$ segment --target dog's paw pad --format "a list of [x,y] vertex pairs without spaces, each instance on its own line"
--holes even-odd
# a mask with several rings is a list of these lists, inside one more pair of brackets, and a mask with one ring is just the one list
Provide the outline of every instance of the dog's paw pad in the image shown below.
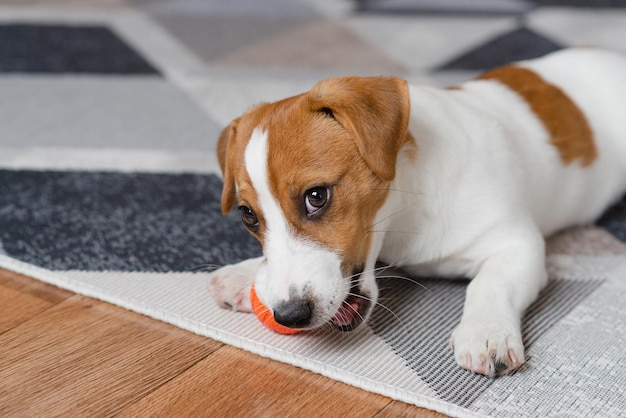
[[524,350],[518,325],[507,326],[501,323],[476,321],[464,321],[453,332],[450,343],[454,350],[455,360],[460,367],[478,374],[494,377],[507,374],[521,366],[524,361]]
[[240,312],[252,312],[250,297],[250,288],[252,281],[250,278],[241,275],[225,267],[213,273],[212,274],[207,284],[207,288],[209,292],[218,305],[222,308]]

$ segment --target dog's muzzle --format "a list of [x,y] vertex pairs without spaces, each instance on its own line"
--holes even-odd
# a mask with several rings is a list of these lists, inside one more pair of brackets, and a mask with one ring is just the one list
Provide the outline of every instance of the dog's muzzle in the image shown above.
[[334,325],[341,331],[351,331],[358,327],[366,318],[371,305],[371,299],[362,293],[358,285],[360,274],[358,274],[353,280],[350,292],[339,308],[337,312],[333,317],[330,322]]
[[[371,299],[361,291],[358,284],[361,275],[358,271],[353,277],[351,290],[329,322],[341,331],[352,331],[364,322],[369,312],[371,305]],[[306,298],[300,298],[283,302],[274,308],[274,320],[278,323],[289,328],[302,329],[309,327],[313,318],[314,304]]]

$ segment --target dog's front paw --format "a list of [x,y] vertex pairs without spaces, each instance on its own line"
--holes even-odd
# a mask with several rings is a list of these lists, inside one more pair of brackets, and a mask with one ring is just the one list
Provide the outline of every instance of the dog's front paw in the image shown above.
[[253,280],[252,272],[240,264],[230,265],[211,273],[207,286],[209,292],[219,306],[226,309],[241,312],[252,312],[250,297],[250,290]]
[[524,350],[519,325],[513,321],[493,319],[468,319],[464,318],[451,335],[450,343],[454,351],[455,359],[458,365],[464,369],[491,377],[495,377],[506,374],[522,365],[525,361]]

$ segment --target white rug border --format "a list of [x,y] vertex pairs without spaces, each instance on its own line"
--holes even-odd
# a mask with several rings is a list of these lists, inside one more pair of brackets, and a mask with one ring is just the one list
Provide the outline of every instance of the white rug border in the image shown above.
[[118,306],[178,327],[202,336],[216,340],[222,343],[242,349],[251,353],[317,373],[329,378],[376,394],[455,417],[485,417],[485,415],[479,414],[451,403],[431,398],[404,390],[382,383],[347,373],[341,373],[332,367],[327,367],[322,363],[315,361],[284,351],[275,350],[235,334],[226,333],[218,329],[181,317],[166,315],[162,312],[138,301],[127,300],[105,292],[95,286],[86,284],[78,280],[66,276],[59,272],[49,270],[0,254],[0,267],[41,281],[72,292]]
[[202,151],[198,150],[190,151],[131,149],[111,148],[48,147],[39,146],[20,148],[0,147],[0,169],[11,170],[76,171],[94,172],[101,171],[123,173],[187,174],[214,174],[221,178],[217,157],[214,151]]

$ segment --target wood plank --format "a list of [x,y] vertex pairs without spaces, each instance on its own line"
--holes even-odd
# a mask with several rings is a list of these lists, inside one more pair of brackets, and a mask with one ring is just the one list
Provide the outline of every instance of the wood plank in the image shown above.
[[41,282],[25,276],[4,269],[0,269],[0,334],[26,321],[67,298],[71,296],[72,293]]
[[367,392],[301,369],[247,353],[234,347],[225,346],[183,374],[122,412],[121,417],[148,416],[269,416],[273,417],[304,416],[373,416],[390,402],[388,398]]
[[0,334],[26,321],[54,305],[49,302],[30,295],[1,286],[0,287]]
[[40,299],[54,304],[58,303],[68,298],[73,295],[73,293],[20,274],[4,269],[0,269],[0,285],[5,287]]
[[73,296],[32,319],[0,335],[0,416],[111,415],[125,408],[215,351],[221,344],[125,310],[81,296]]

